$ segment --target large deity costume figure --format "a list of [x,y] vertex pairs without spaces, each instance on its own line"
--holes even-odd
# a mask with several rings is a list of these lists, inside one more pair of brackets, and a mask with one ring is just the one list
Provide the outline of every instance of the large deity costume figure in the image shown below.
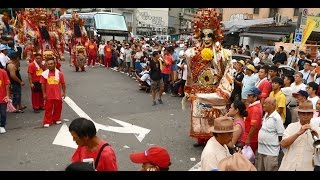
[[231,56],[231,51],[222,48],[221,44],[223,36],[223,31],[221,28],[219,17],[217,12],[211,8],[204,8],[206,9],[201,9],[197,12],[194,22],[194,38],[198,39],[198,43],[194,47],[189,49],[186,51],[187,59],[187,79],[185,89],[186,96],[183,101],[188,97],[191,105],[191,121],[190,136],[198,139],[198,144],[194,145],[204,145],[208,139],[213,135],[207,129],[214,124],[214,119],[223,115],[227,112],[226,105],[228,104],[228,100],[233,89],[233,82]]
[[[30,9],[23,13],[18,16],[20,22],[23,26],[22,28],[25,34],[20,39],[28,45],[24,48],[29,48],[33,49],[33,53],[39,53],[47,57],[53,56],[56,61],[58,70],[61,66],[60,61],[64,61],[64,56],[61,49],[61,45],[60,40],[58,36],[55,32],[51,31],[54,18],[51,11],[47,9],[43,8],[37,8],[35,9]],[[31,53],[27,53],[26,60],[31,59],[32,62],[32,57]]]
[[84,67],[86,59],[87,59],[87,55],[84,44],[85,44],[87,37],[87,33],[84,26],[84,21],[79,15],[77,12],[72,12],[72,17],[69,24],[69,29],[71,29],[65,33],[71,38],[72,53],[72,61],[75,67],[75,69],[78,73],[79,68],[83,71],[85,71]]

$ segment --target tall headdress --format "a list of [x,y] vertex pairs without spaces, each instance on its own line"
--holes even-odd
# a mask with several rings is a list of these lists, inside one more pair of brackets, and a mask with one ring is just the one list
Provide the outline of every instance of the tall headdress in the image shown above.
[[48,25],[46,26],[51,26],[52,20],[53,20],[52,15],[49,11],[46,10],[48,9],[42,8],[39,8],[35,9],[35,11],[36,15],[35,13],[34,21],[35,21],[37,25],[40,21],[46,21],[44,22]]
[[219,19],[219,13],[213,8],[202,8],[197,11],[195,18],[193,21],[194,26],[194,38],[198,39],[203,29],[212,29],[214,34],[214,38],[213,41],[216,42],[220,42],[221,44],[223,37],[223,31],[221,28],[221,23]]
[[74,26],[74,24],[78,23],[80,27],[81,26],[84,26],[84,21],[80,16],[78,13],[79,12],[74,11],[72,14],[72,17],[70,21],[70,27],[73,28]]

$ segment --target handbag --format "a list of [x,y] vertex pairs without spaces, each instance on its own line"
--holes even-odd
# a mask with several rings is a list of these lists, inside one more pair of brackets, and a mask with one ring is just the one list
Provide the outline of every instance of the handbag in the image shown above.
[[33,82],[34,86],[34,90],[33,88],[34,92],[41,92],[42,91],[41,84],[40,82]]
[[7,107],[6,111],[9,112],[15,112],[16,110],[17,109],[13,106],[12,101],[11,99],[8,99],[7,103]]

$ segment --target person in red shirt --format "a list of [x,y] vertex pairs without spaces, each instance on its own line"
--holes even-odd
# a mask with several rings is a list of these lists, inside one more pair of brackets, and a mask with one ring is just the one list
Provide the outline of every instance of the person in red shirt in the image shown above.
[[92,60],[92,67],[96,66],[95,65],[96,60],[97,56],[97,50],[98,50],[97,46],[94,41],[94,39],[91,39],[91,40],[88,45],[88,66],[90,66]]
[[84,118],[76,118],[70,123],[69,130],[74,140],[78,146],[71,159],[72,162],[91,162],[97,171],[118,171],[117,162],[114,150],[107,142],[96,135],[97,131],[93,122]]
[[45,69],[45,67],[43,63],[42,62],[42,58],[41,54],[37,53],[36,55],[35,53],[35,61],[34,61],[28,65],[28,78],[31,89],[31,99],[33,108],[35,113],[39,113],[41,111],[39,110],[44,110],[44,103],[43,96],[41,88],[40,78],[42,74],[42,73]]
[[162,64],[162,67],[161,71],[162,77],[164,84],[164,92],[168,93],[169,89],[170,81],[171,68],[173,60],[172,53],[173,55],[174,49],[172,46],[170,46],[165,49],[164,60]]
[[267,78],[268,74],[268,68],[270,68],[266,65],[262,67],[261,67],[258,73],[259,79],[255,86],[261,91],[260,98],[259,96],[261,104],[263,104],[264,100],[268,97],[271,91],[271,85]]
[[107,45],[104,47],[105,61],[104,60],[105,64],[104,63],[105,67],[105,68],[109,68],[111,66],[112,50],[112,43],[113,43],[112,41],[108,41]]
[[2,134],[6,132],[5,128],[7,115],[6,111],[7,107],[7,103],[9,99],[9,93],[10,81],[6,71],[2,69],[0,69],[0,119],[0,133]]
[[262,112],[263,114],[262,106],[259,99],[261,92],[258,88],[254,87],[249,91],[247,100],[250,103],[247,109],[248,115],[246,119],[245,120],[245,133],[243,137],[242,135],[241,141],[243,145],[249,145],[255,154],[258,147],[258,133],[261,128],[262,122]]
[[43,98],[45,102],[45,112],[43,120],[44,127],[48,128],[51,124],[55,123],[57,124],[61,124],[62,101],[62,97],[64,98],[66,95],[66,88],[65,81],[63,73],[56,69],[56,64],[55,60],[52,58],[47,60],[46,59],[47,70],[43,72],[40,78],[40,82],[42,87]]

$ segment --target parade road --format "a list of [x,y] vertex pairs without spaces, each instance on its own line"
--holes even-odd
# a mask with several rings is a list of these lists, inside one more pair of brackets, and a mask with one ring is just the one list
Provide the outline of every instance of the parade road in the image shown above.
[[[182,111],[181,106],[181,98],[168,95],[163,96],[164,104],[160,104],[152,106],[151,94],[139,90],[137,82],[124,74],[108,69],[101,67],[88,67],[86,72],[77,72],[66,62],[62,63],[62,68],[67,84],[67,97],[64,99],[62,117],[62,124],[58,125],[53,125],[48,128],[42,128],[43,111],[40,113],[34,113],[31,105],[31,96],[29,84],[27,80],[27,68],[28,64],[24,61],[21,61],[21,74],[23,79],[26,84],[22,89],[22,103],[28,107],[23,113],[8,113],[6,130],[8,132],[0,135],[0,170],[7,171],[62,171],[70,162],[71,157],[77,146],[73,141],[68,129],[70,122],[77,117],[84,117],[91,120],[95,123],[99,135],[113,146],[117,157],[118,167],[120,171],[137,171],[141,165],[132,163],[129,158],[129,153],[137,151],[142,151],[153,145],[158,145],[166,147],[170,153],[172,165],[170,167],[170,171],[187,171],[200,161],[200,158],[203,147],[192,147],[196,140],[189,137],[190,119],[190,110]],[[67,61],[70,58],[66,56]]]

